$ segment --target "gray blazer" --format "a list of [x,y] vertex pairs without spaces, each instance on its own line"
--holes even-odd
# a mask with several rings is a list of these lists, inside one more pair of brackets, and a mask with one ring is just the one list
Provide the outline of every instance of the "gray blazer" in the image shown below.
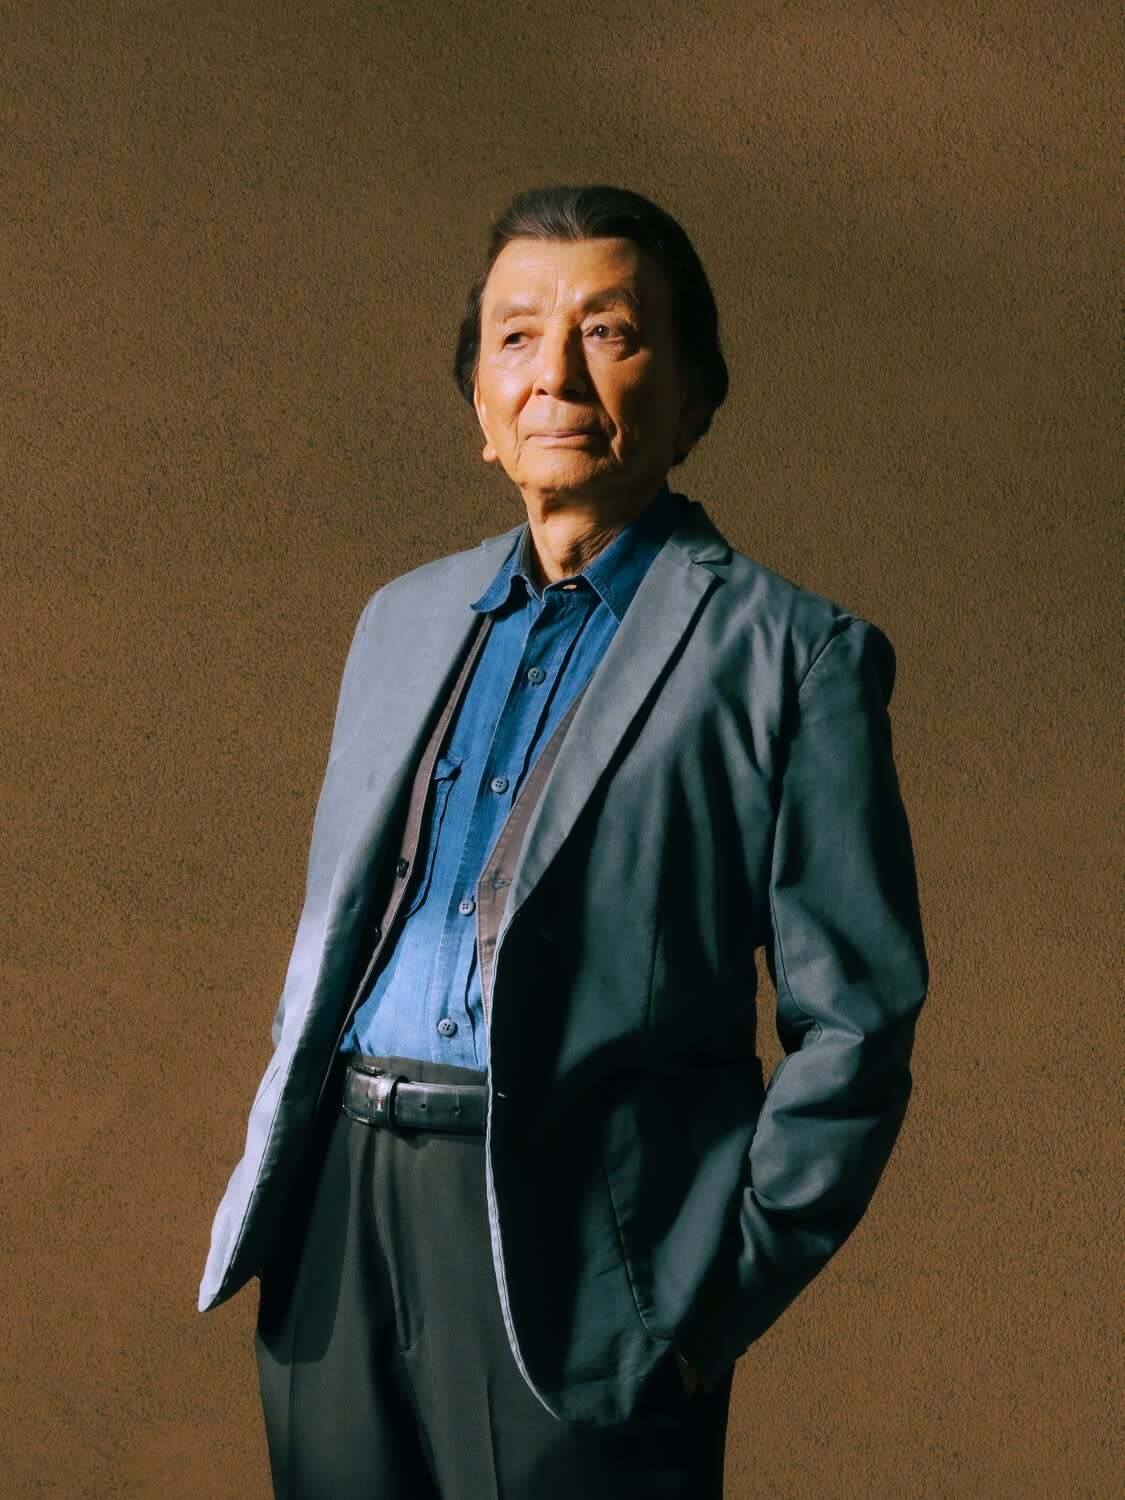
[[[610,1424],[630,1417],[655,1366],[677,1346],[710,1387],[823,1267],[862,1217],[896,1140],[911,1092],[910,1053],[928,978],[910,836],[894,767],[888,708],[896,667],[891,643],[873,624],[779,576],[731,547],[696,501],[651,565],[587,688],[529,822],[498,935],[491,1002],[486,1177],[494,1265],[511,1348],[527,1383],[546,1408],[564,1420]],[[392,866],[414,769],[435,710],[477,617],[470,608],[521,534],[518,525],[477,547],[423,565],[379,588],[363,610],[346,660],[326,773],[313,824],[305,901],[273,1031],[275,1049],[251,1108],[245,1149],[217,1213],[198,1303],[204,1311],[231,1296],[276,1250],[284,1204],[304,1149],[381,872]],[[756,949],[762,946],[777,993],[777,1029],[785,1054],[766,1087],[755,1047]]]

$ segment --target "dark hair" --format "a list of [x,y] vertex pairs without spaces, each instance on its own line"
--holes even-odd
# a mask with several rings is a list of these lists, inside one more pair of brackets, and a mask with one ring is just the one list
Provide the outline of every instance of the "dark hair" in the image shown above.
[[[674,328],[680,363],[699,375],[710,407],[697,428],[697,438],[709,429],[713,413],[727,396],[729,378],[719,339],[717,310],[712,290],[696,251],[679,223],[655,204],[635,192],[604,185],[556,186],[532,189],[519,194],[490,227],[485,259],[470,289],[459,332],[453,366],[454,379],[465,401],[473,403],[473,382],[479,358],[481,309],[484,288],[495,260],[509,240],[522,237],[559,242],[571,242],[606,237],[630,239],[650,253],[662,269],[671,291]],[[677,452],[672,464],[681,463],[687,454]]]

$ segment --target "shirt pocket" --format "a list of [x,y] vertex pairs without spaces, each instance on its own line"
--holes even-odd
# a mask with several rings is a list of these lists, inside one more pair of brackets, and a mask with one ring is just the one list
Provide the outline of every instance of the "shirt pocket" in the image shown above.
[[439,758],[435,764],[432,777],[433,798],[429,819],[424,821],[421,840],[424,847],[419,849],[417,860],[421,867],[414,894],[406,911],[407,916],[413,914],[427,897],[431,883],[441,829],[451,791],[463,760],[463,755],[450,754]]

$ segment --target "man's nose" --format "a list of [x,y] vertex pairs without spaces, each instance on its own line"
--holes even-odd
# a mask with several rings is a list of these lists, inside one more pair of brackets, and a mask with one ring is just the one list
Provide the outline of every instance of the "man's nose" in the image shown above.
[[536,392],[559,397],[572,397],[584,395],[588,388],[588,374],[586,369],[580,328],[555,327],[546,329],[540,341],[535,384]]

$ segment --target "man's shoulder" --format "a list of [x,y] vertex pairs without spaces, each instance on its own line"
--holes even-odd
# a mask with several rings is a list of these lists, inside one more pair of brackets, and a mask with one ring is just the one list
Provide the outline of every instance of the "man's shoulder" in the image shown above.
[[518,523],[506,531],[485,537],[475,545],[435,557],[391,578],[376,589],[367,602],[367,610],[373,605],[383,609],[413,608],[424,604],[434,591],[455,585],[459,579],[467,579],[495,573],[519,535],[524,523]]
[[707,517],[707,524],[726,549],[721,557],[709,557],[706,564],[721,578],[723,586],[714,593],[712,607],[726,616],[731,634],[751,634],[762,648],[760,654],[764,661],[774,657],[776,666],[801,678],[832,638],[853,627],[859,632],[879,630],[854,609],[835,598],[801,583],[734,545]]
[[731,580],[739,596],[771,617],[790,621],[794,627],[815,634],[831,626],[840,619],[859,618],[854,611],[834,597],[817,591],[747,553],[732,547],[730,568]]

